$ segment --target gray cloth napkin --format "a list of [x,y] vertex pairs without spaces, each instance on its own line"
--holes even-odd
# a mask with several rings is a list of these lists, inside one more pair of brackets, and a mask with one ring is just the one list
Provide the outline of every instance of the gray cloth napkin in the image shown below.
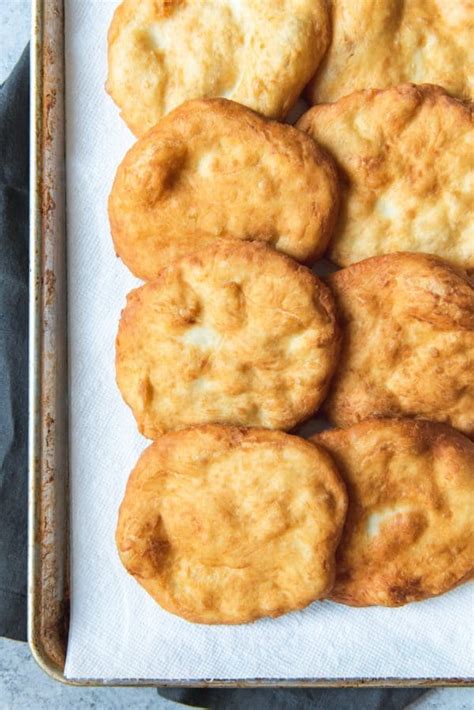
[[276,689],[219,689],[160,689],[159,694],[163,697],[193,707],[208,708],[212,710],[379,710],[402,710],[426,692],[426,690],[413,688],[381,689],[375,688],[345,689],[300,689],[296,688]]
[[9,78],[0,88],[0,635],[21,640],[26,639],[27,506],[27,445],[28,373],[27,365],[28,349],[28,232],[29,127],[29,51],[27,47]]

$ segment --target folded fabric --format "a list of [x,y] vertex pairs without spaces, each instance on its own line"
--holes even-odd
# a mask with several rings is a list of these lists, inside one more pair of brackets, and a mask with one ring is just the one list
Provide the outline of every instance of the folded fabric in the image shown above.
[[389,689],[369,688],[352,689],[348,688],[334,689],[287,688],[277,689],[178,689],[160,689],[159,694],[164,698],[178,702],[184,705],[212,710],[269,710],[361,710],[402,710],[428,691],[415,688],[410,689],[406,688]]
[[0,635],[20,640],[26,639],[27,514],[27,421],[28,399],[28,241],[29,119],[29,48],[27,47],[7,81],[0,88],[0,404]]

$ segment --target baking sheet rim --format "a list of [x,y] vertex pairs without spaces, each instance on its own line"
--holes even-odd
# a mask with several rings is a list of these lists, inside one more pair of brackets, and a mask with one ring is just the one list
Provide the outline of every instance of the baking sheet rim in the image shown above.
[[[33,656],[41,668],[54,679],[67,684],[85,686],[200,687],[405,687],[474,686],[474,678],[379,678],[277,679],[253,678],[235,680],[193,679],[65,679],[64,664],[67,640],[62,648],[59,642],[68,627],[68,602],[67,517],[62,528],[50,530],[46,541],[45,521],[61,517],[60,506],[67,512],[67,461],[61,461],[57,449],[58,430],[68,422],[57,422],[57,403],[66,398],[61,387],[67,386],[67,372],[63,383],[64,374],[46,367],[45,342],[59,342],[66,348],[67,333],[53,330],[58,321],[65,320],[66,284],[65,240],[65,191],[58,167],[64,163],[64,0],[33,0],[30,61],[30,245],[29,442],[28,631],[28,641]],[[44,601],[45,581],[52,575],[53,596],[48,607]],[[51,194],[61,198],[56,203]],[[67,453],[67,441],[63,441],[64,448]],[[47,169],[56,165],[56,171]]]

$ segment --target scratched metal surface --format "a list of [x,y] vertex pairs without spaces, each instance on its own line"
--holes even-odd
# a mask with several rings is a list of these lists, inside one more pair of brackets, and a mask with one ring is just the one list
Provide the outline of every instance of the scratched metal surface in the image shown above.
[[[39,665],[52,677],[63,682],[69,619],[68,552],[68,454],[66,248],[64,98],[64,0],[33,0],[31,51],[31,145],[30,210],[30,329],[29,526],[28,636],[31,650]],[[469,681],[460,678],[394,679],[297,679],[194,680],[178,679],[170,680],[118,679],[104,681],[98,677],[74,685],[90,685],[226,687],[326,687],[471,685]]]

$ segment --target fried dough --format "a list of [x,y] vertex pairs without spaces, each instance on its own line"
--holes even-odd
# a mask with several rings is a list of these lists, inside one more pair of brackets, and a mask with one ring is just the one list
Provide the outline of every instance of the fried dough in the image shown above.
[[341,214],[329,246],[329,258],[340,266],[346,266],[371,256],[401,251],[428,252],[442,257],[463,268],[474,269],[474,224],[473,205],[474,183],[474,129],[472,107],[453,99],[436,86],[404,85],[382,91],[367,91],[357,92],[333,104],[317,106],[307,112],[297,124],[330,152],[339,164],[344,185]]
[[369,417],[411,416],[447,423],[470,436],[474,436],[474,293],[472,281],[462,272],[433,256],[417,254],[399,253],[366,260],[331,275],[328,281],[335,297],[343,332],[343,343],[340,359],[325,406],[329,419],[338,426],[346,427]]
[[314,74],[329,43],[329,20],[325,0],[214,0],[124,0],[115,11],[108,35],[108,71],[107,90],[121,110],[122,117],[136,136],[141,136],[170,111],[189,99],[217,97],[229,98],[272,118],[283,118],[294,104],[305,85]]
[[332,600],[355,606],[381,605],[396,606],[442,594],[472,577],[474,572],[474,529],[472,515],[474,507],[474,444],[462,435],[449,427],[435,423],[401,420],[368,420],[345,430],[331,430],[315,436],[312,440],[326,448],[333,457],[347,486],[349,504],[344,531],[336,556],[336,582],[331,594]]
[[339,189],[336,168],[328,156],[305,134],[290,126],[271,121],[233,102],[215,99],[188,102],[163,120],[128,152],[118,169],[109,200],[109,213],[112,233],[117,253],[134,274],[145,280],[153,279],[160,269],[180,257],[211,245],[218,240],[261,240],[300,261],[312,261],[324,253],[337,216]]
[[274,617],[304,607],[330,592],[334,577],[334,553],[342,531],[347,502],[344,486],[330,457],[324,450],[294,436],[260,429],[244,429],[206,425],[167,434],[156,441],[143,453],[130,477],[120,510],[116,539],[121,559],[127,570],[163,608],[193,622],[209,624],[235,624],[249,622],[264,616]]
[[474,99],[474,3],[470,0],[411,0],[407,2],[400,0],[332,0],[332,14],[333,36],[332,43],[318,72],[308,88],[307,96],[314,103],[332,102],[354,91],[369,88],[380,89],[406,82],[438,84],[451,95],[463,99]]
[[216,423],[289,429],[312,414],[325,396],[337,359],[339,336],[333,301],[328,288],[305,267],[261,244],[224,241],[212,248],[179,260],[161,272],[157,279],[131,292],[121,318],[116,347],[117,382],[125,400],[132,409],[141,432],[149,438],[155,438],[167,430],[203,423]]

